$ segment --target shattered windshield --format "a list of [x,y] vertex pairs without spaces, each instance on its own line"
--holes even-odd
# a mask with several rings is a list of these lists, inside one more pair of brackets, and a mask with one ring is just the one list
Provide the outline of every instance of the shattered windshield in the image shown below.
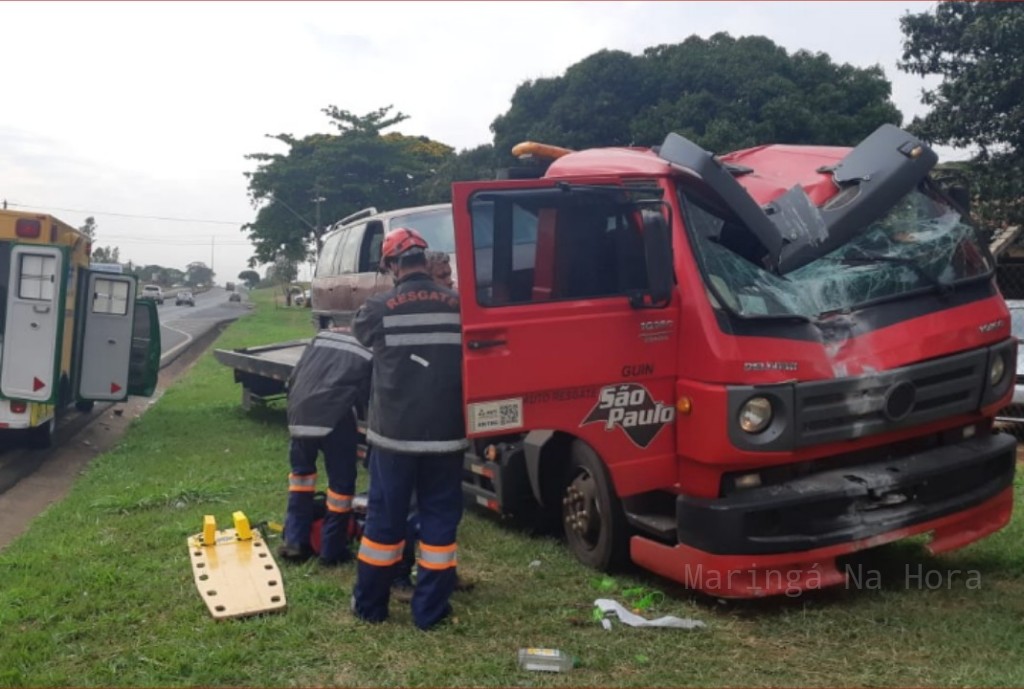
[[680,192],[680,200],[691,236],[695,238],[698,260],[711,287],[709,294],[716,307],[721,301],[726,308],[743,317],[800,316],[811,319],[830,312],[840,311],[925,290],[950,291],[959,282],[992,273],[990,254],[979,245],[973,228],[951,207],[924,184],[898,201],[891,210],[847,243],[832,252],[782,276],[772,274],[740,256],[746,233],[697,203],[684,192]]

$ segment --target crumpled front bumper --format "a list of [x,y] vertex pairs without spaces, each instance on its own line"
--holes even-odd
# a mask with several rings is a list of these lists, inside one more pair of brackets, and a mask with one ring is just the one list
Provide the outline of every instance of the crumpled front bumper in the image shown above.
[[719,597],[751,597],[786,594],[843,583],[847,577],[836,566],[836,557],[927,532],[934,532],[929,549],[935,553],[962,547],[1001,528],[1008,522],[1012,509],[1012,484],[1016,461],[1016,440],[1007,434],[980,436],[895,459],[826,471],[775,485],[740,491],[723,498],[705,499],[681,496],[676,500],[678,545],[670,546],[636,535],[631,542],[632,559],[638,564],[691,587]]

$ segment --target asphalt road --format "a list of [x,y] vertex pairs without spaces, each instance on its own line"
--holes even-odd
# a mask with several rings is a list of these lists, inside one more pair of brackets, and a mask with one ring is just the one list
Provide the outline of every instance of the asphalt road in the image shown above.
[[[176,306],[174,300],[175,292],[169,292],[164,304],[158,307],[161,325],[162,367],[167,365],[195,339],[213,328],[219,323],[235,319],[247,313],[250,305],[245,290],[240,292],[242,299],[239,303],[229,301],[230,293],[222,288],[213,288],[207,292],[195,295],[195,306]],[[58,418],[57,437],[51,450],[33,450],[25,448],[15,434],[0,434],[0,495],[8,490],[26,476],[47,466],[70,440],[112,405],[99,402],[91,413],[81,413],[70,407],[64,410]]]

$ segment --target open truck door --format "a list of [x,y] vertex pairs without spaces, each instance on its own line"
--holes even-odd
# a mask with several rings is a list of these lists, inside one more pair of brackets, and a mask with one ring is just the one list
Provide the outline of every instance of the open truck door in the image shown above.
[[608,486],[602,467],[591,468],[607,488],[628,496],[674,480],[675,385],[679,328],[676,302],[672,298],[672,249],[658,187],[625,188],[612,179],[596,177],[571,186],[547,179],[454,184],[453,191],[464,351],[464,396],[469,437],[527,432],[526,461],[535,498],[543,505],[556,504],[542,484],[541,448],[553,432],[561,431],[602,449],[614,487]]
[[[81,334],[77,369],[76,396],[79,401],[122,401],[130,394],[152,394],[159,363],[159,325],[154,313],[156,304],[136,299],[137,282],[134,276],[89,272],[85,280],[85,287],[79,306],[84,316]],[[156,363],[152,365],[154,345]],[[156,337],[151,336],[155,323]]]
[[65,251],[59,247],[23,244],[14,246],[11,252],[9,289],[6,299],[3,357],[0,367],[0,392],[5,398],[52,404],[56,402],[58,393],[57,381],[60,362],[60,342],[64,321],[64,290],[62,277],[66,262]]

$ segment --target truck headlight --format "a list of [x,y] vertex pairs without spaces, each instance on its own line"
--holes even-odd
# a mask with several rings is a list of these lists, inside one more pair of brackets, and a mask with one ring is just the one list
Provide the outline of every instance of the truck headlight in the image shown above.
[[753,434],[759,433],[765,429],[770,423],[772,419],[773,413],[771,402],[765,397],[753,397],[745,402],[740,409],[739,418],[739,424],[742,430],[748,433]]
[[997,386],[1002,380],[1006,372],[1006,368],[1005,357],[1001,354],[997,354],[992,360],[989,373],[989,377],[990,385],[993,387]]

